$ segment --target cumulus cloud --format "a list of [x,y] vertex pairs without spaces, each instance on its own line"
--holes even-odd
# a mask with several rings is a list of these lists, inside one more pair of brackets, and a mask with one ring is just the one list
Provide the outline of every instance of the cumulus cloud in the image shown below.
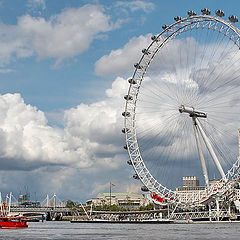
[[115,6],[118,7],[124,8],[127,9],[131,9],[129,10],[133,12],[137,11],[142,10],[145,12],[150,12],[155,9],[155,5],[151,2],[141,1],[142,0],[137,0],[135,1],[120,1],[116,2]]
[[115,26],[109,22],[109,17],[104,14],[102,6],[86,5],[77,9],[68,9],[53,17],[48,21],[42,18],[34,18],[30,16],[24,16],[19,18],[18,25],[22,34],[31,40],[34,48],[40,58],[43,57],[54,57],[60,59],[77,55],[77,54],[81,53],[87,49],[94,38],[98,33],[105,32],[112,30]]
[[[71,135],[76,136],[82,136],[88,139],[92,142],[100,144],[104,148],[104,144],[108,144],[109,151],[115,152],[113,144],[119,144],[120,139],[119,134],[121,131],[122,122],[121,111],[123,107],[123,97],[128,85],[127,81],[123,78],[117,77],[113,83],[111,89],[106,90],[106,96],[107,96],[105,100],[88,105],[84,104],[81,104],[75,108],[70,109],[65,111],[64,120],[65,118],[66,127]],[[98,149],[98,144],[94,146]]]
[[138,62],[142,54],[141,50],[149,45],[151,41],[151,34],[148,34],[144,36],[142,35],[138,37],[134,37],[130,39],[128,43],[126,44],[121,48],[116,50],[112,50],[109,55],[105,55],[98,60],[95,64],[95,73],[99,75],[113,75],[124,74],[128,73],[133,70],[133,66],[135,62]]
[[0,96],[0,133],[1,145],[0,156],[2,169],[34,169],[48,165],[65,166],[81,168],[87,168],[94,164],[101,168],[108,167],[106,168],[116,169],[123,164],[122,159],[123,150],[122,133],[121,135],[122,122],[121,111],[123,107],[123,96],[126,91],[128,83],[125,79],[118,77],[113,83],[111,89],[106,90],[106,99],[102,101],[87,105],[81,104],[75,108],[64,111],[64,128],[52,127],[48,125],[47,119],[44,113],[33,106],[26,104],[20,94],[5,94]]
[[2,66],[9,63],[12,59],[17,58],[23,58],[28,57],[33,55],[33,50],[29,44],[25,44],[27,43],[27,39],[22,36],[21,35],[19,30],[17,26],[9,26],[2,23],[0,23],[0,65]]
[[[1,179],[3,191],[8,190],[7,181],[8,177],[5,173],[10,171],[13,173],[12,178],[18,178],[22,185],[28,185],[29,179],[33,179],[31,183],[31,189],[36,188],[45,193],[54,192],[61,192],[64,197],[71,196],[76,200],[81,193],[85,198],[94,196],[100,191],[108,191],[108,185],[111,180],[118,186],[117,191],[136,191],[129,180],[133,174],[132,169],[125,163],[128,160],[126,152],[123,148],[124,142],[124,137],[121,132],[123,121],[121,114],[124,102],[123,97],[128,87],[128,83],[126,79],[118,77],[114,81],[111,88],[106,90],[106,96],[104,100],[90,104],[81,104],[75,108],[69,109],[64,112],[64,128],[50,127],[44,113],[31,105],[26,104],[20,94],[5,94],[0,96],[0,110],[1,114],[0,119],[0,172],[5,176]],[[27,178],[23,177],[26,171],[28,171]],[[35,178],[41,179],[41,181],[34,181]],[[79,191],[75,190],[79,187]],[[18,191],[14,189],[11,191]]]
[[[46,117],[43,112],[32,106],[25,104],[23,100],[19,94],[6,94],[0,96],[0,110],[1,114],[0,121],[0,135],[2,147],[0,153],[0,157],[2,164],[1,168],[24,169],[40,167],[48,164],[57,165],[74,165],[78,167],[89,167],[92,163],[92,159],[87,150],[87,142],[83,142],[81,138],[74,141],[72,137],[66,131],[48,126]],[[11,161],[15,163],[15,165],[11,165]]]
[[[56,60],[55,67],[63,60],[67,58],[71,58],[80,54],[87,50],[94,40],[99,39],[107,39],[106,33],[121,27],[126,20],[118,18],[114,23],[111,19],[111,16],[106,14],[104,6],[98,5],[92,5],[88,4],[78,8],[67,8],[58,14],[52,16],[48,19],[40,16],[36,17],[29,15],[24,15],[19,17],[16,25],[8,25],[0,22],[0,65],[4,65],[17,58],[24,58],[32,56],[36,56],[40,59],[47,58],[52,58]],[[129,9],[133,11],[141,10],[147,12],[153,9],[154,5],[150,2],[138,1],[127,2],[119,1],[116,6]],[[123,54],[121,50],[111,51],[110,56],[104,56],[96,66],[96,72],[99,74],[105,74],[106,71],[102,65],[107,61]],[[34,12],[46,9],[46,4],[44,0],[28,0],[27,4],[28,8]],[[144,45],[144,36],[139,37],[131,40],[136,40],[135,45],[132,41],[124,47],[132,53],[134,49],[130,50],[131,47],[135,48],[140,47],[141,43]],[[119,62],[119,68],[122,69],[124,64]],[[134,59],[135,53],[132,57],[129,53],[130,59]]]
[[[0,64],[2,65],[8,63],[14,57],[22,58],[37,55],[40,59],[48,57],[56,59],[56,64],[66,58],[73,57],[87,50],[94,39],[99,38],[102,34],[117,28],[121,26],[121,21],[111,22],[110,17],[104,13],[104,8],[98,5],[85,5],[79,8],[69,8],[64,10],[60,13],[51,17],[47,20],[42,17],[33,17],[29,15],[20,16],[16,25],[11,25],[0,24],[0,29],[1,33],[0,38]],[[35,3],[42,3],[42,1],[32,1]]]

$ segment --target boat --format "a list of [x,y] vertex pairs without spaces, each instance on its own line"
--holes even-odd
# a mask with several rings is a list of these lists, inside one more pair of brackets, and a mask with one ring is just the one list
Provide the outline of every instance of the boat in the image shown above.
[[174,221],[169,219],[155,219],[137,220],[117,220],[99,219],[94,219],[90,220],[72,220],[69,222],[74,223],[100,223],[117,224],[165,224],[174,223]]
[[2,202],[1,193],[0,194],[0,229],[11,229],[26,228],[28,227],[27,223],[28,219],[26,217],[22,216],[12,216],[11,213],[11,200],[12,194],[11,192],[9,198],[7,195],[6,200],[6,202]]
[[[114,219],[98,217],[97,219],[96,215],[94,218],[92,215],[92,206],[91,204],[90,215],[85,208],[82,203],[80,203],[86,215],[87,219],[73,219],[69,222],[74,223],[99,223],[118,224],[166,224],[173,223],[175,222],[171,219],[159,218],[143,219],[131,218],[127,217],[122,219]],[[106,214],[110,214],[112,212],[105,212]],[[124,212],[127,213],[135,213],[130,211],[131,212]],[[115,212],[118,214],[119,214],[119,212]]]
[[142,219],[133,218],[117,219],[99,218],[78,219],[77,219],[76,218],[69,221],[72,223],[100,223],[119,224],[165,224],[174,223],[174,220],[170,219],[160,218]]
[[27,219],[25,217],[21,216],[15,216],[17,217],[9,216],[0,216],[0,229],[11,229],[26,228],[28,227],[27,223]]

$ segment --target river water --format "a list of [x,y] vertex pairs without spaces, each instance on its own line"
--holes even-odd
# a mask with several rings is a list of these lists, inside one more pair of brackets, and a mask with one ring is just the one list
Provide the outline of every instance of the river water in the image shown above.
[[151,240],[156,239],[160,240],[191,239],[217,240],[221,239],[236,240],[240,240],[240,223],[221,223],[175,224],[121,224],[81,223],[59,222],[41,222],[37,223],[29,223],[29,228],[25,229],[9,230],[0,230],[0,240],[34,240],[55,239],[60,240],[64,239],[71,240],[101,240],[105,239],[116,240],[135,240],[144,239]]

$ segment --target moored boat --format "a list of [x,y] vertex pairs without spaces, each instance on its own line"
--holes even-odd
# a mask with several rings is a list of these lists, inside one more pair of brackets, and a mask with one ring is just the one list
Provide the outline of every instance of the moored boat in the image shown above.
[[0,229],[13,229],[22,228],[26,228],[28,227],[27,223],[27,219],[25,217],[21,216],[11,217],[13,216],[3,216],[1,217],[0,218]]
[[165,224],[174,223],[174,221],[169,219],[154,219],[136,220],[119,220],[101,219],[91,219],[87,220],[72,220],[69,222],[74,223],[101,223],[118,224]]
[[11,213],[11,202],[12,194],[11,192],[9,198],[7,195],[6,200],[6,202],[2,202],[1,193],[0,194],[0,229],[11,229],[26,228],[28,227],[27,223],[28,219],[26,217],[22,216],[12,216]]

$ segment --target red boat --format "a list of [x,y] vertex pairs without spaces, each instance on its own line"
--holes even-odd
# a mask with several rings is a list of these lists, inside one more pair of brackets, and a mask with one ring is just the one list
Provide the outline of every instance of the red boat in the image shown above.
[[26,228],[28,227],[27,223],[28,219],[26,217],[22,216],[11,216],[11,211],[10,213],[11,207],[11,202],[12,194],[11,192],[9,198],[7,195],[6,200],[6,202],[2,202],[1,193],[0,191],[0,229],[13,229],[22,228]]
[[26,218],[22,216],[13,217],[11,216],[0,216],[0,229],[13,229],[22,228],[26,228],[28,227],[27,222],[27,218]]

